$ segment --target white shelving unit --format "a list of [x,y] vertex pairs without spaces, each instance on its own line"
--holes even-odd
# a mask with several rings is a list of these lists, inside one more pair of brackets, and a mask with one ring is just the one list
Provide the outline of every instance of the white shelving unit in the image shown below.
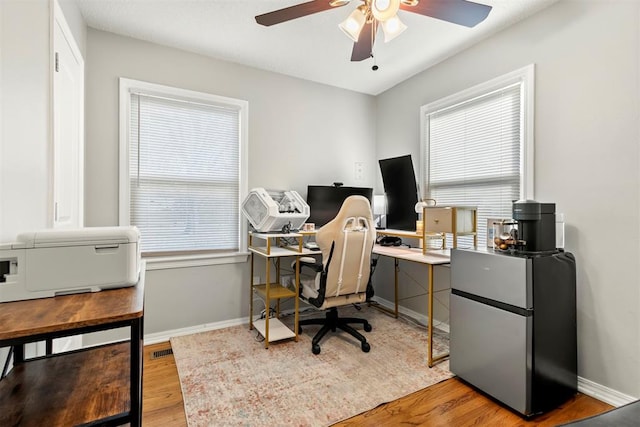
[[[265,339],[264,344],[266,349],[273,342],[293,338],[296,342],[298,338],[298,311],[299,303],[298,299],[299,279],[298,268],[296,268],[295,291],[280,285],[280,262],[282,258],[291,257],[296,257],[297,264],[300,256],[313,254],[312,252],[303,248],[303,234],[295,233],[264,233],[250,232],[248,237],[251,259],[249,329],[255,328]],[[293,331],[280,321],[280,300],[284,298],[293,298],[295,306],[294,311]],[[254,263],[256,257],[264,258],[265,262],[265,283],[253,283],[254,273]],[[253,297],[254,293],[258,295],[264,300],[266,309],[265,318],[253,321],[254,311]],[[272,299],[277,301],[275,317],[269,317],[270,306]],[[275,260],[275,281],[271,281],[272,274],[271,269],[273,260]]]

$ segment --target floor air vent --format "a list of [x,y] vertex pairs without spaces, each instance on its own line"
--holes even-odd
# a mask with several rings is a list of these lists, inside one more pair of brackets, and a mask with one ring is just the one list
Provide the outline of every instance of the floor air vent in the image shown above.
[[151,359],[156,359],[169,356],[173,354],[173,352],[171,348],[167,348],[169,349],[166,349],[155,351],[151,353]]

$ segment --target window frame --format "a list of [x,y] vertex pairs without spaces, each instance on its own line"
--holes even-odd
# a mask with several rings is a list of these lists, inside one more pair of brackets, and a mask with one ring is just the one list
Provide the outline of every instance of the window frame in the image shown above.
[[[520,199],[534,199],[534,99],[535,89],[534,84],[535,70],[534,63],[524,67],[433,102],[423,105],[420,109],[420,171],[419,175],[420,183],[419,191],[421,198],[425,198],[428,192],[429,178],[428,174],[429,168],[428,152],[430,141],[428,115],[432,113],[473,99],[490,93],[516,83],[522,83],[522,107],[521,116],[522,124],[520,148]],[[477,224],[478,229],[481,224]]]
[[[130,225],[130,185],[129,162],[131,94],[136,92],[173,99],[236,108],[239,113],[239,162],[239,204],[248,195],[248,105],[247,101],[142,81],[125,78],[119,78],[119,225]],[[230,251],[226,252],[214,251],[203,253],[170,254],[157,256],[146,256],[147,270],[178,268],[222,264],[246,262],[249,256],[246,239],[247,227],[239,207],[238,212],[239,217],[238,244],[238,251]]]

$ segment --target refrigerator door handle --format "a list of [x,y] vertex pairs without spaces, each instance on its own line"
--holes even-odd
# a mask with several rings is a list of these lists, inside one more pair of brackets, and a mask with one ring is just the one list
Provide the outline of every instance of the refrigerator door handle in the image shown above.
[[473,294],[453,288],[451,291],[452,294],[494,307],[503,310],[522,316],[528,317],[533,316],[533,309],[527,309],[515,306],[491,299]]

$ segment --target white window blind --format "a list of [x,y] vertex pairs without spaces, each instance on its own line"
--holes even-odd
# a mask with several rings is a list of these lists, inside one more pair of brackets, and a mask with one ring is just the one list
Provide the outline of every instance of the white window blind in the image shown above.
[[129,179],[130,224],[140,228],[142,251],[147,254],[210,251],[237,251],[239,246],[240,117],[238,108],[221,106],[130,92]]
[[423,188],[427,188],[424,196],[437,200],[438,206],[455,205],[478,206],[478,244],[483,245],[486,240],[487,218],[512,218],[512,202],[522,198],[525,144],[524,131],[524,113],[525,81],[519,80],[498,88],[492,87],[479,94],[475,91],[472,96],[460,99],[443,107],[424,111],[424,130]]

